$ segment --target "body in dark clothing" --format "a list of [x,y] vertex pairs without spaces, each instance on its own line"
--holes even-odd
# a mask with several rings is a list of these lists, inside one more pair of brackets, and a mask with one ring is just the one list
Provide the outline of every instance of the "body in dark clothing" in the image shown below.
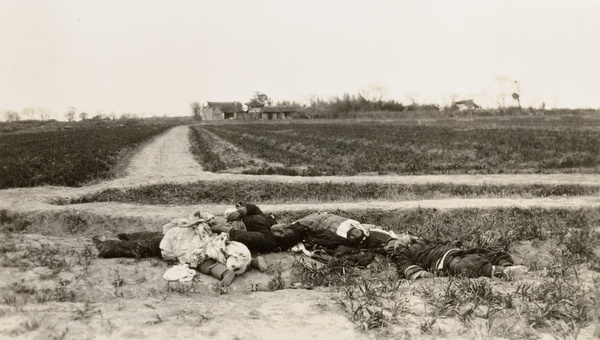
[[[230,241],[237,241],[247,246],[252,253],[262,252],[270,252],[278,249],[278,245],[270,230],[275,221],[274,217],[266,214],[255,204],[238,204],[239,220],[243,222],[246,230],[237,230],[227,224],[226,218],[218,217],[208,221],[214,232],[228,232]],[[143,231],[145,232],[123,233],[117,235],[118,240],[109,239],[102,241],[97,238],[92,239],[99,251],[99,257],[107,258],[124,257],[138,258],[143,257],[161,257],[160,243],[164,235],[162,232],[157,232]]]
[[117,234],[118,240],[111,240],[111,239],[102,241],[95,237],[92,240],[99,251],[99,257],[105,258],[126,257],[136,258],[151,257],[161,257],[161,253],[160,244],[164,235],[160,232],[156,232],[144,231],[146,232],[123,233]]
[[279,246],[275,238],[271,232],[272,225],[276,224],[275,218],[271,215],[265,214],[259,207],[254,204],[248,203],[241,203],[236,206],[236,212],[226,216],[228,221],[241,220],[245,226],[245,230],[234,229],[221,219],[215,219],[209,222],[212,232],[225,232],[229,234],[230,240],[240,242],[247,246],[252,253],[261,252],[259,253],[271,252],[277,250]]
[[289,224],[280,224],[273,227],[272,231],[280,244],[295,244],[299,242],[305,243],[308,249],[315,249],[315,246],[326,249],[329,255],[338,256],[348,254],[364,249],[370,252],[390,255],[400,274],[408,278],[430,277],[435,273],[439,275],[464,275],[470,277],[491,276],[502,276],[506,268],[515,265],[512,257],[507,253],[484,248],[460,249],[452,245],[436,243],[404,234],[399,236],[371,225],[361,224],[369,232],[360,234],[358,229],[350,229],[344,237],[339,234],[339,227],[348,219],[337,215],[328,214],[313,214]]
[[403,275],[407,278],[417,278],[425,276],[430,276],[424,273],[435,273],[441,275],[463,275],[469,277],[477,277],[484,276],[488,277],[501,276],[505,267],[515,265],[512,257],[507,252],[500,252],[484,248],[475,248],[464,250],[451,245],[441,244],[422,239],[413,239],[411,243],[405,246],[401,246],[391,250],[391,256],[398,269],[399,273]]

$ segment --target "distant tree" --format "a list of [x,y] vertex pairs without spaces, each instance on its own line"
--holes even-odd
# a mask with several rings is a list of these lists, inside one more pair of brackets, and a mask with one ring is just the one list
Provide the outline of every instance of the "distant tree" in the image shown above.
[[22,110],[23,116],[26,118],[24,119],[32,120],[34,117],[35,113],[35,109],[32,107],[27,107]]
[[190,104],[190,105],[192,112],[193,118],[196,120],[201,121],[202,119],[202,115],[200,102],[195,101]]
[[88,119],[89,116],[88,113],[85,112],[81,112],[79,115],[79,116],[82,121]]
[[[127,113],[122,113],[120,117],[119,116],[119,120],[126,120],[137,119],[140,117],[137,114],[133,113],[125,112]],[[105,119],[103,118],[101,117],[101,119]]]
[[385,85],[375,84],[363,87],[359,92],[359,95],[371,102],[380,102],[389,95],[389,89]]
[[6,122],[15,122],[20,120],[19,112],[13,111],[8,110],[4,112],[4,117]]
[[71,122],[75,120],[76,112],[76,111],[75,107],[69,107],[66,113],[65,112],[65,117],[67,120],[67,121]]
[[252,107],[261,107],[268,106],[272,104],[272,99],[269,98],[266,94],[259,92],[254,92],[254,94],[250,101],[245,104]]
[[40,115],[40,120],[44,121],[49,119],[50,116],[49,111],[47,108],[43,107],[39,107],[38,109],[39,117]]

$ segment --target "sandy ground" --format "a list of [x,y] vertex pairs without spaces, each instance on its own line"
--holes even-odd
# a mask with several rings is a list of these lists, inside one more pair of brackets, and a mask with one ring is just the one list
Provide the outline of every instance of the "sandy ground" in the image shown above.
[[[89,266],[75,265],[57,275],[80,293],[84,291],[92,305],[68,302],[30,303],[13,306],[0,302],[0,338],[132,339],[136,338],[277,339],[368,339],[381,338],[487,338],[482,330],[457,330],[456,325],[437,323],[453,331],[435,335],[419,333],[419,318],[408,315],[402,328],[392,328],[392,333],[366,332],[350,321],[335,301],[335,293],[326,290],[286,289],[273,292],[264,291],[278,267],[285,272],[284,278],[289,279],[289,268],[294,256],[288,254],[269,254],[265,257],[271,268],[269,273],[263,273],[253,270],[238,278],[226,294],[221,295],[215,285],[216,280],[203,275],[194,285],[191,292],[173,292],[162,278],[167,264],[149,260],[119,259],[93,259]],[[138,218],[160,226],[159,222],[187,215],[195,209],[221,214],[227,207],[222,205],[182,206],[154,206],[112,203],[101,203],[53,206],[50,201],[59,198],[66,200],[108,188],[123,188],[158,183],[183,183],[201,180],[225,180],[238,179],[264,181],[375,182],[412,184],[429,183],[500,184],[600,184],[600,175],[567,174],[547,175],[501,175],[306,177],[262,176],[211,173],[203,171],[189,152],[188,127],[180,126],[168,131],[143,147],[131,160],[124,177],[79,188],[55,187],[18,188],[0,191],[0,210],[22,213],[50,214],[65,211],[88,212],[114,219]],[[520,199],[501,198],[487,199],[456,199],[389,202],[376,201],[352,203],[261,205],[266,211],[316,208],[322,210],[341,208],[410,209],[418,207],[446,209],[469,207],[600,207],[600,196]],[[0,244],[16,244],[15,254],[46,243],[55,246],[75,260],[90,244],[88,238],[45,235],[40,234],[7,235]],[[5,264],[0,268],[1,288],[6,288],[18,282],[42,286],[50,281],[44,279],[43,268],[36,267],[25,270]],[[596,331],[592,328],[583,331],[580,335],[586,337]],[[115,279],[123,278],[123,285],[114,286]],[[31,326],[36,319],[37,327]]]

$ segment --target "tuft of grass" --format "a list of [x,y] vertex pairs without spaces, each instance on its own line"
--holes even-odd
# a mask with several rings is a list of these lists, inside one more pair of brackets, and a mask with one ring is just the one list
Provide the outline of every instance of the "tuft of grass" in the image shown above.
[[600,260],[594,251],[600,242],[600,234],[590,228],[583,228],[581,229],[571,229],[561,240],[569,254],[575,258],[577,262],[581,262],[598,263]]
[[275,274],[271,276],[271,279],[268,284],[268,289],[269,291],[273,291],[285,289],[285,283],[282,276],[282,272],[278,267],[275,271]]
[[37,330],[40,326],[40,321],[36,319],[30,319],[24,322],[20,325],[23,330],[24,328],[24,331],[29,332]]
[[73,320],[88,321],[95,314],[97,314],[101,312],[92,304],[86,301],[81,309],[77,309],[75,312],[75,317],[74,315]]

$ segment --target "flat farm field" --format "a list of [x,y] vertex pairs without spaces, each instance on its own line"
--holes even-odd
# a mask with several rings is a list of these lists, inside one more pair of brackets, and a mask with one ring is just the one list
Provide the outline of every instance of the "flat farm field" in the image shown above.
[[423,119],[376,121],[293,121],[266,123],[256,123],[206,124],[195,126],[192,134],[195,145],[193,151],[206,170],[216,172],[234,172],[250,174],[271,174],[312,176],[329,175],[368,175],[477,174],[578,173],[598,173],[600,162],[600,118],[588,116],[527,117],[491,117],[467,119]]
[[43,185],[80,186],[92,180],[105,179],[114,175],[115,167],[122,161],[126,154],[142,143],[160,134],[172,126],[163,124],[151,125],[116,125],[108,126],[66,130],[26,132],[22,133],[0,133],[0,189],[19,187],[30,187]]

